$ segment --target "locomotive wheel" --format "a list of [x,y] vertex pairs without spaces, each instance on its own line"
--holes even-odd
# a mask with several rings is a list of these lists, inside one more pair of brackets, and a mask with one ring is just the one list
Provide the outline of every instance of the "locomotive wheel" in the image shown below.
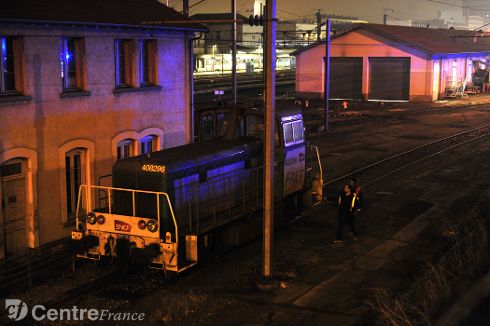
[[103,268],[107,265],[108,265],[109,260],[105,257],[101,257],[101,259],[100,260],[96,260],[94,261],[97,268]]
[[162,275],[165,281],[171,281],[175,279],[177,277],[178,273],[174,271],[168,271],[164,269],[163,268]]

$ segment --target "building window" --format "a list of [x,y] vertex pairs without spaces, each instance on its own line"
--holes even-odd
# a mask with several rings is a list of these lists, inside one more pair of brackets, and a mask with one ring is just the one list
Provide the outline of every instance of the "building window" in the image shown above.
[[226,118],[226,113],[218,113],[216,116],[216,132],[215,136],[219,138],[224,137],[226,130],[227,123]]
[[152,136],[147,136],[142,139],[141,142],[141,154],[148,154],[152,152],[156,151],[157,147],[157,140],[156,136],[150,135]]
[[76,149],[69,152],[65,154],[65,165],[66,187],[66,202],[68,222],[74,221],[76,217],[76,211],[78,200],[79,189],[81,184],[85,183],[84,166],[85,150],[81,149]]
[[296,121],[285,123],[283,123],[283,128],[284,140],[285,146],[302,143],[304,142],[304,133],[303,122],[302,120],[298,120]]
[[73,38],[62,38],[60,41],[60,53],[61,75],[63,91],[69,91],[82,90],[84,87],[84,44],[83,39]]
[[22,73],[21,75],[22,49],[22,40],[19,38],[4,36],[0,36],[0,94],[13,94],[22,92],[21,85],[21,81]]
[[134,156],[134,140],[130,139],[125,139],[117,144],[117,160],[122,159]]
[[140,43],[140,82],[141,86],[152,85],[157,85],[157,44],[156,40],[142,40]]
[[[246,136],[253,137],[260,139],[264,139],[265,128],[264,119],[263,115],[248,114],[246,118]],[[275,131],[275,137],[274,135],[275,143],[275,147],[280,147],[279,126],[276,120]]]
[[116,87],[120,88],[129,87],[134,87],[134,40],[115,40],[115,79]]
[[211,140],[213,137],[213,116],[210,114],[205,114],[207,115],[202,115],[200,125],[200,131],[199,140],[202,141],[207,140]]

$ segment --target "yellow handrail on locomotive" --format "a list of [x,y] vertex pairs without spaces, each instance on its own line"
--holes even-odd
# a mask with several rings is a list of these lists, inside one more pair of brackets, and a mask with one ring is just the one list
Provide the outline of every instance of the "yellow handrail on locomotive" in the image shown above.
[[[135,193],[143,193],[156,195],[157,199],[157,211],[158,225],[161,226],[160,205],[160,196],[164,196],[166,198],[174,226],[175,236],[175,242],[178,247],[178,226],[170,199],[167,193],[163,192],[156,192],[152,191],[140,190],[121,188],[110,187],[106,186],[84,185],[80,185],[79,192],[85,191],[86,198],[87,204],[87,212],[92,211],[92,206],[91,201],[90,190],[93,189],[106,190],[108,194],[108,213],[112,215],[111,194],[111,190],[120,191],[131,192],[132,196],[132,216],[136,218]],[[79,226],[79,220],[81,205],[80,200],[81,196],[78,196],[77,204],[76,217],[76,225]]]

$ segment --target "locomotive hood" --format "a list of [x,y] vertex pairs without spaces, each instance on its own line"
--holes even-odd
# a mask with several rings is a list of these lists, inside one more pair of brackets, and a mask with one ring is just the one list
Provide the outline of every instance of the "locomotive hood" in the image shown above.
[[262,147],[260,142],[255,139],[245,138],[236,140],[218,140],[207,142],[193,143],[147,154],[120,160],[115,163],[113,169],[113,175],[128,174],[167,174],[165,175],[183,173],[192,170],[199,171],[202,166],[211,167],[219,162],[221,163],[227,160],[234,161],[247,158],[258,153]]

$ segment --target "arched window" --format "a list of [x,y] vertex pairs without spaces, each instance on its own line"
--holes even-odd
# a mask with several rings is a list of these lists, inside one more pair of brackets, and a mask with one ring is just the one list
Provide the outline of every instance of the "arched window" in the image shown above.
[[94,184],[93,179],[95,145],[92,141],[82,139],[76,139],[68,142],[63,145],[58,149],[59,161],[60,183],[60,211],[61,222],[66,225],[71,225],[75,222],[79,191],[82,184],[89,185]]
[[135,141],[132,139],[126,139],[117,143],[117,160],[122,159],[137,155],[136,154],[135,149],[135,144],[134,146]]
[[154,135],[150,135],[141,139],[141,154],[147,154],[153,152],[157,150],[157,137]]

